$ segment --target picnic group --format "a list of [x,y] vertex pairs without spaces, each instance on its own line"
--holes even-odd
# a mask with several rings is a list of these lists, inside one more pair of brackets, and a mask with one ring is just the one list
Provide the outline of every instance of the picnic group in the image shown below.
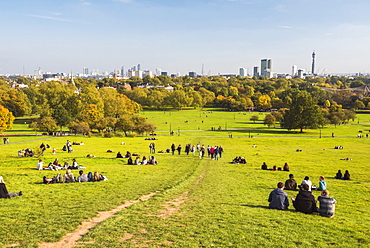
[[[306,214],[310,214],[317,213],[321,216],[330,218],[334,217],[335,211],[335,205],[337,202],[334,198],[330,197],[330,193],[327,188],[327,183],[324,176],[319,176],[319,183],[317,188],[316,185],[312,185],[312,181],[310,180],[309,176],[305,176],[302,182],[298,185],[295,179],[293,174],[290,174],[288,179],[284,182],[277,182],[277,188],[270,192],[268,199],[270,209],[287,210],[290,205],[289,200],[288,194],[283,190],[295,191],[299,191],[297,195],[291,197],[292,204],[295,210]],[[340,169],[334,178],[342,180],[350,180],[350,174],[347,169],[343,176]],[[316,198],[314,197],[313,192],[320,192],[320,195]],[[319,205],[317,208],[317,203]]]

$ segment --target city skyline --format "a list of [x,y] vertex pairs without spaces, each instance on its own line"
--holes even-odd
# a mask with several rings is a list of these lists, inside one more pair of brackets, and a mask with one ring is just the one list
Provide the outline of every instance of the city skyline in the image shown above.
[[33,74],[40,66],[44,72],[66,72],[83,73],[83,67],[88,68],[90,72],[97,69],[101,72],[118,70],[140,64],[143,70],[155,71],[160,68],[170,74],[179,72],[183,76],[191,71],[213,75],[229,73],[238,74],[240,68],[246,68],[249,74],[253,74],[253,67],[259,66],[262,58],[271,58],[273,62],[272,72],[291,74],[293,64],[307,72],[311,71],[312,63],[311,53],[315,50],[315,73],[370,73],[370,65],[367,59],[370,55],[370,50],[366,48],[370,38],[369,17],[365,11],[370,7],[370,2],[357,0],[351,1],[339,1],[329,0],[324,2],[316,0],[309,1],[303,0],[294,1],[284,0],[278,2],[273,0],[260,1],[234,0],[187,0],[181,1],[159,0],[107,0],[103,1],[91,0],[74,0],[56,1],[34,0],[4,1],[0,10],[0,19],[2,24],[2,36],[0,50],[0,74]]

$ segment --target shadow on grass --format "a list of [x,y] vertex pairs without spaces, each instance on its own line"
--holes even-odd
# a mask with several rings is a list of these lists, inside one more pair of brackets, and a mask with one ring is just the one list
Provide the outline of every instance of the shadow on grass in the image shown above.
[[[240,204],[224,203],[220,203],[218,204],[227,205],[231,205],[244,207],[255,208],[270,209],[268,205],[254,205],[244,204]],[[287,209],[285,210],[282,211],[296,212],[298,212],[294,209]],[[275,209],[271,209],[272,210],[273,210]]]

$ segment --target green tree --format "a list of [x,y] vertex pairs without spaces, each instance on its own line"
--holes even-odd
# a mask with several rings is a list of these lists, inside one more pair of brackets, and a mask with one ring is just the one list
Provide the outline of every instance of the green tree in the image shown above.
[[315,102],[310,94],[306,91],[302,91],[295,96],[292,100],[292,104],[285,114],[283,122],[281,124],[282,127],[289,130],[296,129],[300,129],[300,132],[303,132],[303,129],[314,129],[325,125],[325,120],[323,111],[319,107]]
[[275,126],[276,123],[276,119],[274,115],[270,114],[268,114],[267,116],[266,114],[264,121],[264,125],[267,125],[269,129],[272,126],[276,127]]
[[36,131],[44,131],[49,133],[50,132],[56,131],[58,127],[57,124],[57,122],[51,117],[44,116],[46,117],[39,118],[32,122],[29,126],[31,128]]
[[252,115],[250,118],[250,120],[254,122],[254,123],[259,120],[259,116],[257,115]]
[[11,112],[7,109],[4,106],[0,105],[0,133],[2,133],[4,131],[11,129],[12,126],[15,118]]

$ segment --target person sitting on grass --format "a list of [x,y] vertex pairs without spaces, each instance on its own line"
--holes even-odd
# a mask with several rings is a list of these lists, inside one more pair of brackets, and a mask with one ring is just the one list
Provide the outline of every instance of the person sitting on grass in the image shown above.
[[280,182],[277,184],[277,188],[275,189],[271,192],[270,193],[268,200],[269,203],[270,201],[269,207],[270,209],[274,209],[283,210],[288,209],[289,204],[288,197],[287,193],[283,191],[284,186],[284,182]]
[[116,156],[116,158],[123,158],[122,154],[119,152],[118,152]]
[[40,159],[38,163],[37,164],[37,170],[43,170],[43,168],[44,162]]
[[277,171],[277,169],[278,171],[277,166],[274,165],[272,169],[270,170],[275,171]]
[[312,214],[313,212],[317,212],[316,203],[314,196],[313,196],[311,191],[309,191],[309,186],[308,184],[304,184],[303,183],[302,188],[298,194],[297,194],[296,198],[292,197],[293,205],[296,210],[300,212],[308,214]]
[[318,197],[317,201],[319,202],[320,206],[318,209],[320,216],[332,218],[334,217],[335,209],[335,205],[337,202],[334,198],[330,197],[329,196],[329,192],[328,190],[324,190],[321,192],[321,196]]
[[297,183],[295,179],[294,180],[294,176],[295,175],[291,174],[290,173],[289,178],[287,181],[286,179],[285,186],[284,190],[297,190]]
[[21,191],[18,193],[10,193],[8,192],[6,187],[5,182],[2,176],[0,176],[0,198],[9,198],[17,196],[21,196],[22,195],[22,191]]
[[266,162],[263,162],[262,166],[261,167],[262,170],[268,170],[268,166],[267,166]]
[[346,170],[344,175],[342,179],[345,180],[350,180],[350,174],[348,170]]
[[66,173],[65,173],[63,182],[66,183],[71,183],[75,182],[75,179],[70,169],[67,169]]
[[77,181],[80,182],[88,182],[88,178],[86,174],[83,173],[83,170],[80,170],[79,173],[80,177],[79,175]]
[[306,175],[300,186],[298,187],[301,189],[305,183],[306,184],[309,186],[309,191],[311,191],[312,183],[309,179],[308,175],[307,177]]
[[149,164],[153,165],[157,165],[158,163],[156,159],[155,160],[154,156],[150,156]]
[[139,155],[138,157],[136,157],[134,164],[135,165],[140,165],[141,164]]
[[109,180],[104,176],[102,175],[97,172],[94,172],[93,180],[94,182],[97,181],[104,181]]
[[131,155],[128,159],[128,165],[133,165],[133,161]]
[[147,160],[146,156],[143,156],[143,158],[141,164],[143,165],[147,165],[148,164],[148,160]]
[[342,179],[343,175],[342,176],[341,170],[337,170],[339,171],[337,172],[335,177],[333,178],[338,179]]
[[326,190],[327,185],[326,184],[325,178],[322,176],[320,176],[319,181],[319,187],[315,190],[321,191]]
[[127,158],[131,157],[131,153],[128,151],[127,150],[125,157],[126,158]]
[[289,167],[288,163],[285,163],[283,169],[283,171],[289,171]]

